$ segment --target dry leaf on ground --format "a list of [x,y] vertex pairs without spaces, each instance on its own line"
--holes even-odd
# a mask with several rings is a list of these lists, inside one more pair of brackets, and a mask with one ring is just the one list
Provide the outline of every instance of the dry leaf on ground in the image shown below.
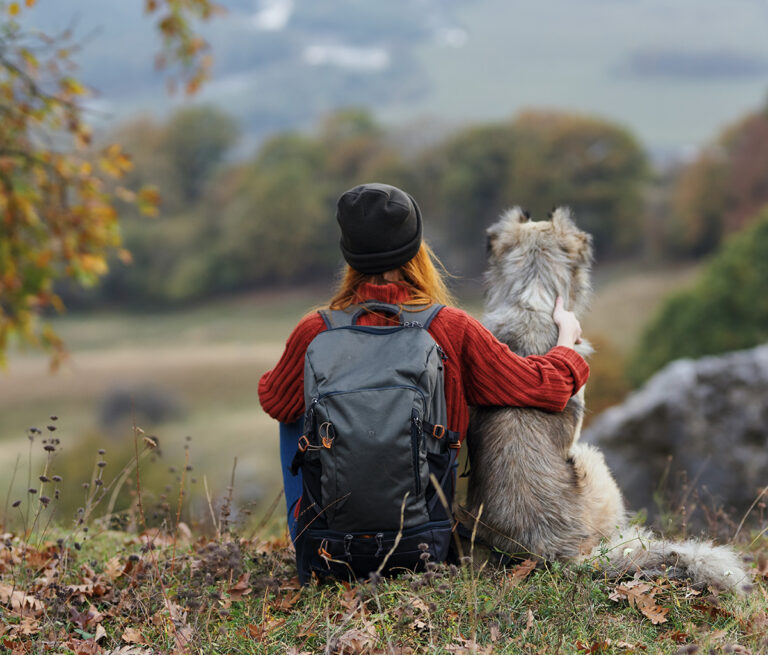
[[140,630],[134,628],[128,627],[123,632],[121,636],[121,640],[130,644],[145,644],[146,642],[144,637]]
[[11,609],[23,616],[28,615],[38,615],[45,609],[45,605],[38,599],[8,585],[0,585],[0,603],[10,605]]
[[627,600],[630,606],[637,609],[655,625],[667,622],[666,616],[669,612],[669,608],[659,606],[654,599],[657,589],[651,585],[638,580],[634,580],[617,586],[609,596],[609,599],[616,601],[623,599]]
[[514,582],[519,582],[526,578],[536,567],[537,562],[532,559],[526,559],[518,565],[513,568],[511,572],[511,577]]
[[251,593],[252,589],[249,582],[250,574],[249,572],[244,572],[239,578],[235,584],[229,587],[228,592],[232,600],[241,600],[245,596]]
[[343,652],[359,653],[374,646],[377,640],[377,635],[374,627],[369,623],[364,630],[353,628],[348,630],[336,640],[341,647],[338,651]]

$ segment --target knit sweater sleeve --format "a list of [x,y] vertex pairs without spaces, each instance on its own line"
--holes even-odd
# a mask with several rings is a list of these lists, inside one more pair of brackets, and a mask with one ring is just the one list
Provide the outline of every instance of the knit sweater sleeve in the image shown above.
[[512,352],[509,347],[496,339],[491,332],[475,319],[468,315],[461,348],[465,393],[469,404],[483,406],[516,406],[533,407],[553,411],[562,411],[570,398],[583,386],[589,376],[589,367],[585,360],[573,349],[561,346],[554,347],[546,355],[522,357]]
[[259,400],[265,412],[280,422],[289,423],[299,418],[304,411],[304,358],[308,345],[316,335],[325,329],[325,325],[320,315],[315,312],[303,318],[288,338],[285,349],[277,365],[261,377],[258,387]]

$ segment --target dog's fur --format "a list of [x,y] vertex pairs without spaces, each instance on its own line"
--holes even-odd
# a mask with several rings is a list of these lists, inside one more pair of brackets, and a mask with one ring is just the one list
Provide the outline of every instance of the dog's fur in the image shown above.
[[[528,408],[476,408],[472,414],[468,438],[471,464],[467,506],[460,515],[467,528],[475,529],[479,540],[507,554],[532,554],[544,559],[578,561],[591,558],[610,575],[638,572],[691,578],[697,583],[737,590],[748,578],[734,550],[701,542],[669,543],[654,537],[648,530],[629,526],[621,493],[598,449],[578,442],[584,410],[583,388],[560,414]],[[580,317],[586,308],[590,297],[591,237],[577,228],[566,209],[555,209],[549,221],[533,221],[519,208],[513,208],[488,230],[488,260],[485,324],[502,341],[520,355],[544,354],[556,344],[558,331],[552,317],[556,296],[562,296],[566,307]],[[580,353],[588,356],[592,349],[586,342],[576,346]]]

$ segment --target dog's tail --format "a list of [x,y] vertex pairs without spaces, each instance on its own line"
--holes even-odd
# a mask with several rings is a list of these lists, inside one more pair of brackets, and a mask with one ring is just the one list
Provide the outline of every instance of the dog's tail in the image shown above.
[[610,577],[620,577],[628,573],[639,572],[650,577],[665,576],[672,578],[690,578],[695,586],[707,586],[744,594],[751,579],[737,553],[730,546],[717,546],[707,541],[688,540],[684,541],[667,541],[656,536],[646,529],[628,526],[623,532],[602,543],[594,549],[591,555],[598,567]]

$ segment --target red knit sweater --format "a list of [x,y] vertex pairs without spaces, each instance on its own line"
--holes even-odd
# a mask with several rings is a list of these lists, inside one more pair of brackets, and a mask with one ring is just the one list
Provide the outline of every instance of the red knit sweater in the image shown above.
[[[445,365],[445,389],[448,417],[448,429],[459,432],[464,437],[469,423],[469,405],[486,406],[526,406],[561,412],[569,399],[586,381],[590,371],[587,363],[575,350],[558,345],[543,356],[520,357],[499,341],[480,323],[463,311],[452,307],[446,307],[437,314],[428,331],[448,356]],[[322,317],[316,312],[303,318],[289,337],[283,354],[277,365],[260,379],[258,391],[262,407],[271,417],[286,423],[297,419],[304,413],[303,380],[305,352],[312,339],[326,328]],[[359,300],[376,300],[394,304],[407,303],[408,291],[396,283],[377,285],[361,284],[358,292]],[[388,318],[372,314],[365,314],[358,320],[361,325],[385,325]]]

